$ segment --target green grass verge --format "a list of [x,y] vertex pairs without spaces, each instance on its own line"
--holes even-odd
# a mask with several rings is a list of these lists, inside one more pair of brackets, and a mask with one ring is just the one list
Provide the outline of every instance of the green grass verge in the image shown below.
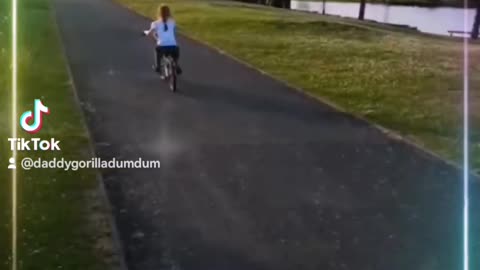
[[[165,0],[171,6],[182,32],[219,48],[274,76],[301,88],[308,92],[338,105],[346,111],[363,117],[410,138],[449,159],[458,162],[461,156],[462,102],[462,67],[463,49],[461,43],[444,38],[437,38],[416,34],[392,31],[365,25],[357,25],[350,20],[346,20],[275,9],[209,1]],[[480,45],[471,45],[472,91],[472,143],[473,167],[480,170]],[[157,0],[117,0],[121,3],[146,16],[155,17]]]
[[[18,170],[18,265],[20,270],[41,269],[98,270],[108,269],[104,261],[110,249],[98,250],[98,244],[102,241],[101,228],[107,228],[104,219],[92,216],[99,213],[96,174],[94,170],[85,170],[74,172],[67,172],[60,170],[43,169],[28,171]],[[61,141],[61,152],[20,152],[18,160],[25,157],[50,159],[64,157],[68,159],[89,159],[89,142],[80,111],[74,97],[52,11],[48,0],[19,0],[19,73],[18,114],[33,109],[33,100],[40,97],[52,112],[44,120],[44,127],[35,137],[46,139],[53,137]],[[8,159],[11,155],[7,139],[11,134],[11,79],[9,69],[11,59],[10,0],[0,0],[0,66],[3,70],[0,74],[0,114],[4,117],[0,119],[1,152],[0,157],[0,269],[9,269],[11,264],[10,256],[11,248],[11,184],[10,173],[7,169]],[[32,137],[18,127],[18,136],[26,138]]]

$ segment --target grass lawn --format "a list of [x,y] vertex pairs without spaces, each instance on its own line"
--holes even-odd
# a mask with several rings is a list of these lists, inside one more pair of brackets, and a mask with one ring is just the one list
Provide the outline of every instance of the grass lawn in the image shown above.
[[[112,254],[109,244],[108,225],[104,216],[104,209],[99,198],[95,171],[89,170],[70,172],[49,169],[25,171],[18,169],[18,265],[20,270],[57,269],[80,270],[108,270],[108,259]],[[33,158],[49,158],[88,159],[90,154],[88,150],[89,141],[68,75],[51,8],[47,0],[19,0],[19,72],[18,117],[24,111],[33,109],[33,100],[40,97],[51,112],[45,119],[43,129],[35,136],[43,139],[54,138],[60,140],[61,153],[43,152],[21,152],[17,161],[26,156]],[[11,83],[9,67],[11,59],[10,30],[10,0],[0,0],[0,71],[0,114],[0,138],[0,269],[9,269],[11,264],[10,256],[11,248],[11,211],[11,187],[10,172],[7,168],[8,159],[11,155],[7,139],[11,134]],[[32,137],[18,127],[18,136],[26,138]]]
[[[336,104],[348,112],[359,115],[409,138],[451,160],[459,162],[461,156],[462,142],[462,68],[463,48],[461,42],[418,34],[393,31],[368,25],[357,25],[350,20],[346,20],[283,10],[232,3],[211,1],[167,0],[183,33],[217,47],[251,64],[312,94]],[[471,79],[472,162],[476,170],[480,170],[480,45],[471,45]],[[158,0],[116,0],[148,17],[155,17]]]

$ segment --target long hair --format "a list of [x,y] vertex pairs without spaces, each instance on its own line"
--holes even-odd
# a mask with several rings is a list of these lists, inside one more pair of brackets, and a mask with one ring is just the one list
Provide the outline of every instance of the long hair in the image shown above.
[[168,29],[167,21],[170,17],[171,19],[171,13],[170,8],[166,5],[161,5],[160,7],[159,5],[158,14],[160,18],[161,18],[164,25],[164,31],[167,31]]

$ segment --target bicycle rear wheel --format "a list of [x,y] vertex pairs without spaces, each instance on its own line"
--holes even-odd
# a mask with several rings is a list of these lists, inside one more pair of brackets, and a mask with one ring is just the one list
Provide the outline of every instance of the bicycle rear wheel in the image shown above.
[[177,79],[176,64],[174,60],[172,59],[171,58],[169,68],[170,66],[169,75],[169,85],[172,92],[175,92],[177,89]]

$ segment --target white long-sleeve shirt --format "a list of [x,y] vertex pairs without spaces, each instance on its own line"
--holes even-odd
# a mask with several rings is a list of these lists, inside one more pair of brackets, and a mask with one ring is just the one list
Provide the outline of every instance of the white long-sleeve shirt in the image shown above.
[[157,46],[177,46],[177,43],[175,35],[175,29],[176,25],[174,20],[173,19],[169,19],[166,21],[167,29],[165,32],[163,20],[159,19],[159,20],[152,22],[151,27],[149,31],[150,32],[154,31],[155,34],[157,39]]

